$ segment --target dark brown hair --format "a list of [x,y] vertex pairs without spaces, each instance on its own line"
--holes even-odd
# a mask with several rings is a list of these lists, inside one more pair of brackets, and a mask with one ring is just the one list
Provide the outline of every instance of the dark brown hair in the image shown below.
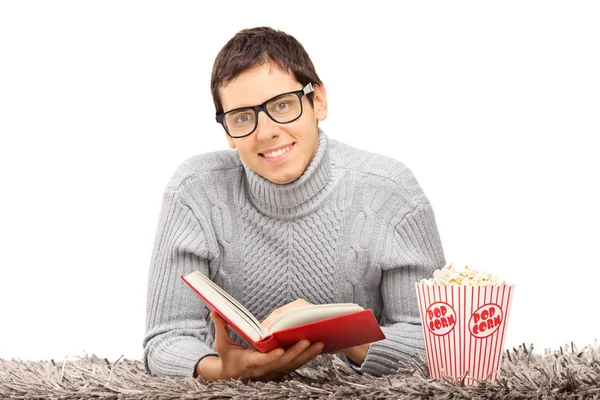
[[[233,38],[228,41],[218,54],[214,63],[211,78],[211,90],[215,107],[217,114],[224,111],[218,89],[248,69],[259,66],[267,62],[293,75],[298,82],[304,86],[310,82],[314,84],[322,84],[315,70],[313,63],[302,45],[292,36],[269,27],[257,27],[239,31]],[[312,107],[314,92],[306,95]]]

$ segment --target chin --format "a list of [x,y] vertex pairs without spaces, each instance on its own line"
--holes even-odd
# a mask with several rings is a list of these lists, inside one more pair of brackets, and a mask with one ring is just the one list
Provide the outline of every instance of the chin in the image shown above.
[[282,184],[280,185],[291,183],[299,178],[301,174],[281,174],[283,175],[269,176],[265,176],[266,179],[272,182],[278,184]]
[[294,179],[288,178],[280,178],[272,177],[270,178],[266,178],[270,181],[276,184],[278,184],[282,185],[290,183],[296,180],[298,178],[292,178]]

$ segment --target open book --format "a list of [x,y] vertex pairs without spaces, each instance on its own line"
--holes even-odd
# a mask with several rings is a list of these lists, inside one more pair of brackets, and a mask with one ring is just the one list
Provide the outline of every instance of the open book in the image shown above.
[[209,310],[217,312],[240,337],[257,350],[263,352],[268,352],[278,347],[286,348],[303,339],[308,339],[311,343],[324,342],[322,353],[332,352],[362,344],[386,339],[370,308],[366,310],[356,304],[348,303],[314,305],[304,306],[287,310],[274,319],[267,329],[242,305],[198,270],[181,278],[199,295]]

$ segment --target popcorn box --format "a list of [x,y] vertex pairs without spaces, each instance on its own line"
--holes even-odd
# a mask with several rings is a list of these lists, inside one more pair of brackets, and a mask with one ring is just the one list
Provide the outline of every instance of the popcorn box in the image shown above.
[[496,379],[502,355],[507,322],[515,285],[483,286],[447,286],[416,283],[416,287],[425,340],[427,359],[431,377],[439,378],[443,375],[461,378],[466,375],[465,384],[476,385],[478,380],[488,379],[492,382]]

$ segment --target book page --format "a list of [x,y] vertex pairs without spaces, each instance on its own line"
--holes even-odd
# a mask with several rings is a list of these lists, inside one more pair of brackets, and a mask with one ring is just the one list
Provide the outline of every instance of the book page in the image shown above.
[[261,340],[267,334],[258,320],[242,305],[230,295],[198,270],[184,277],[201,295],[240,329],[255,341]]
[[223,289],[207,277],[198,271],[195,271],[199,274],[200,278],[204,280],[229,301],[231,302],[234,307],[246,317],[247,317],[250,323],[254,324],[257,329],[261,334],[265,335],[266,333],[263,328],[261,323],[255,318],[253,314],[233,297]]
[[334,304],[308,305],[288,310],[276,317],[269,326],[267,330],[268,334],[281,330],[320,320],[364,310],[363,308],[353,303],[338,303]]

